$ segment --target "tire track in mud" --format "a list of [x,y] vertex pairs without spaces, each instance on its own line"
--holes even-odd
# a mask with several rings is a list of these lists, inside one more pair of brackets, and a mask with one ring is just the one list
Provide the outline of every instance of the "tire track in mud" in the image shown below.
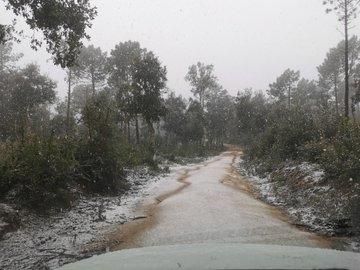
[[233,156],[232,159],[231,164],[225,177],[224,178],[220,180],[220,183],[229,187],[236,189],[236,190],[244,192],[252,197],[253,197],[257,198],[255,189],[254,188],[248,181],[244,181],[243,177],[239,174],[235,166],[236,159],[243,153],[239,150],[237,151],[233,151],[229,154]]
[[153,202],[141,205],[138,211],[145,214],[138,219],[135,219],[120,226],[114,231],[104,237],[106,238],[87,246],[83,249],[85,253],[99,253],[105,250],[108,251],[114,251],[129,248],[135,248],[139,246],[136,244],[136,240],[139,235],[157,224],[157,208],[162,202],[171,197],[178,194],[192,184],[186,180],[190,177],[190,173],[198,171],[202,168],[207,166],[212,163],[220,160],[224,153],[209,161],[206,161],[192,168],[184,169],[182,173],[178,176],[176,181],[181,184],[181,186],[173,190],[168,191],[154,198]]
[[189,186],[192,183],[186,181],[189,177],[190,176],[190,172],[198,171],[202,168],[207,166],[212,163],[219,161],[221,157],[223,154],[216,158],[210,161],[206,161],[192,169],[186,169],[185,168],[184,173],[183,172],[179,178],[178,176],[177,182],[181,183],[183,185],[182,186],[176,189],[162,194],[156,197],[155,199],[158,203],[156,204],[159,204],[168,198],[175,195],[179,193]]

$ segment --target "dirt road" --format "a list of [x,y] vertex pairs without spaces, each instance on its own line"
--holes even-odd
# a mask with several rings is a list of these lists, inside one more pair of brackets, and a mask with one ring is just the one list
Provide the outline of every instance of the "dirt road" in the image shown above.
[[331,248],[331,242],[314,234],[303,231],[290,224],[282,213],[275,208],[255,199],[251,191],[251,185],[241,176],[237,173],[233,166],[238,160],[240,152],[235,150],[226,152],[203,163],[186,168],[178,171],[175,177],[162,184],[139,209],[139,219],[120,227],[108,237],[113,241],[112,250],[136,247],[178,244],[199,243],[256,243]]

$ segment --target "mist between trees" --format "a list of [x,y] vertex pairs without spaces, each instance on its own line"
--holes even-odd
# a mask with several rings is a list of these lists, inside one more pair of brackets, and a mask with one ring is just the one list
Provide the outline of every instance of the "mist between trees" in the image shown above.
[[[30,1],[9,2],[7,7],[17,15],[24,17],[31,28],[43,32],[47,49],[53,56],[54,63],[66,69],[67,97],[61,101],[56,96],[56,83],[50,78],[40,73],[38,66],[32,63],[21,69],[16,63],[22,55],[14,55],[11,41],[18,41],[15,26],[0,26],[0,199],[37,209],[70,206],[79,190],[92,193],[120,193],[128,188],[123,169],[143,164],[156,168],[161,160],[174,160],[180,156],[196,156],[222,150],[223,142],[243,144],[247,159],[261,165],[262,172],[270,172],[283,162],[289,160],[317,163],[325,170],[328,179],[350,186],[359,183],[360,167],[360,128],[359,124],[360,80],[360,40],[355,36],[348,39],[348,30],[353,18],[357,13],[357,0],[323,1],[329,7],[327,11],[336,12],[345,29],[345,40],[329,50],[325,60],[318,66],[319,80],[313,81],[302,78],[300,72],[287,69],[263,91],[255,92],[249,89],[240,92],[236,97],[230,96],[217,79],[214,67],[208,64],[198,63],[190,66],[184,79],[189,83],[194,97],[188,99],[178,96],[167,87],[167,71],[165,66],[155,54],[134,41],[120,42],[109,53],[93,46],[83,47],[82,39],[88,38],[85,32],[96,15],[96,9],[87,1],[64,1],[51,0],[32,5]],[[31,42],[33,49],[41,46],[41,41],[35,37]],[[45,14],[54,14],[51,18]]]
[[160,159],[172,160],[180,156],[206,155],[213,150],[221,150],[224,142],[244,144],[248,159],[262,161],[264,170],[270,171],[283,161],[289,159],[304,160],[321,164],[329,176],[339,180],[354,179],[358,181],[360,166],[359,103],[359,90],[358,86],[360,42],[356,36],[350,40],[351,107],[352,119],[346,119],[341,116],[344,100],[344,73],[342,57],[344,42],[340,42],[336,48],[331,48],[325,60],[319,67],[319,81],[312,81],[302,78],[299,72],[288,69],[269,85],[267,94],[248,89],[233,97],[220,85],[212,65],[200,63],[190,66],[184,79],[189,83],[194,96],[187,100],[166,88],[166,69],[154,53],[142,48],[138,42],[121,42],[108,54],[91,45],[82,49],[76,64],[67,70],[68,96],[63,100],[56,99],[56,83],[41,73],[36,65],[31,64],[23,68],[17,67],[16,62],[21,56],[12,54],[12,43],[0,45],[1,120],[0,125],[1,144],[0,171],[1,198],[35,208],[70,205],[75,196],[71,190],[78,189],[88,192],[116,193],[127,189],[124,168],[145,164],[155,168]]
[[337,181],[358,180],[360,165],[359,89],[358,85],[360,42],[354,35],[349,41],[350,63],[349,70],[351,97],[350,108],[351,118],[343,117],[345,82],[343,58],[343,41],[329,51],[323,63],[318,67],[319,80],[312,81],[302,78],[300,72],[288,69],[269,85],[267,92],[255,92],[250,89],[240,91],[236,97],[230,96],[217,79],[213,65],[199,63],[190,66],[184,79],[189,83],[194,97],[188,99],[178,96],[166,87],[166,68],[155,54],[134,41],[120,42],[109,54],[93,46],[83,47],[75,65],[67,69],[68,96],[60,101],[55,94],[56,83],[50,78],[42,74],[34,63],[20,69],[16,63],[22,56],[13,54],[11,42],[0,46],[1,119],[0,126],[1,146],[0,169],[0,187],[2,200],[11,201],[33,208],[70,206],[75,197],[73,190],[95,193],[120,193],[128,188],[123,169],[143,164],[156,168],[161,159],[173,161],[178,157],[206,155],[213,151],[222,151],[224,142],[242,144],[248,159],[262,164],[261,170],[271,172],[280,163],[287,160],[307,161],[320,164],[326,172],[328,177]]
[[1,150],[0,163],[0,195],[2,200],[41,210],[50,207],[58,208],[71,205],[78,191],[94,193],[117,194],[125,191],[128,187],[123,169],[145,164],[155,169],[162,160],[174,161],[179,157],[204,156],[214,151],[222,150],[224,140],[229,142],[235,126],[235,101],[219,84],[214,74],[213,66],[199,63],[190,67],[186,79],[191,86],[194,97],[188,100],[176,95],[166,87],[167,77],[166,69],[155,54],[140,46],[138,42],[127,41],[120,43],[108,54],[93,46],[83,47],[75,64],[66,69],[67,75],[68,95],[63,101],[56,97],[56,83],[50,78],[40,73],[39,68],[36,64],[30,64],[23,68],[19,68],[16,63],[23,56],[13,54],[11,41],[0,46],[0,117],[0,146]]
[[359,123],[359,63],[360,43],[358,38],[354,35],[349,41],[349,61],[350,95],[349,110],[351,114],[350,118],[344,117],[345,76],[343,56],[344,52],[344,41],[340,42],[335,48],[331,48],[322,64],[318,66],[319,80],[313,81],[301,78],[300,72],[287,69],[270,85],[266,95],[262,92],[254,92],[250,90],[241,93],[237,96],[235,104],[237,111],[237,122],[239,130],[239,138],[248,148],[248,158],[266,160],[266,171],[270,171],[275,168],[277,164],[286,160],[303,160],[316,163],[320,163],[327,173],[328,177],[338,180],[358,179],[360,164]]

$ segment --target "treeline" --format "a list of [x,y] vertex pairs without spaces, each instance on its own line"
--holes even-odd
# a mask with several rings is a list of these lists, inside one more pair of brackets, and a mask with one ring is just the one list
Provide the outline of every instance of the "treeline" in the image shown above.
[[56,96],[57,83],[42,73],[36,64],[31,64],[21,67],[16,62],[22,57],[13,53],[11,42],[0,46],[0,199],[36,209],[70,206],[78,192],[116,194],[128,189],[124,169],[143,164],[156,168],[161,159],[174,159],[179,156],[205,155],[212,151],[222,149],[223,142],[229,140],[232,135],[235,121],[235,109],[233,99],[220,85],[214,73],[213,66],[199,63],[190,67],[185,78],[191,86],[194,97],[189,99],[177,96],[167,88],[167,70],[154,53],[140,46],[138,42],[120,42],[109,54],[91,45],[82,48],[75,64],[66,69],[67,95],[63,101]]
[[75,64],[66,70],[67,94],[63,101],[56,96],[57,85],[51,78],[42,74],[35,63],[20,67],[16,62],[22,57],[13,53],[11,42],[0,46],[0,199],[39,209],[56,206],[70,206],[77,192],[104,193],[118,193],[128,189],[124,169],[140,165],[146,165],[156,168],[161,159],[174,161],[178,156],[193,156],[206,155],[210,152],[222,150],[224,142],[244,144],[247,159],[257,165],[260,172],[270,172],[286,161],[310,162],[320,164],[327,174],[328,179],[358,182],[360,169],[360,109],[360,40],[353,36],[349,41],[349,105],[350,117],[344,117],[345,95],[344,40],[331,49],[318,69],[318,80],[309,80],[302,78],[300,72],[287,69],[270,85],[266,92],[255,92],[250,89],[238,93],[237,97],[232,97],[220,84],[215,74],[213,66],[200,63],[190,66],[184,79],[189,83],[193,97],[188,99],[178,96],[167,88],[167,70],[156,55],[132,41],[118,43],[108,54],[91,45],[82,48]]
[[[360,126],[359,122],[360,70],[360,40],[355,36],[349,40],[349,102],[344,102],[346,83],[344,56],[345,41],[340,42],[335,48],[331,48],[323,62],[318,68],[318,80],[309,80],[302,78],[299,72],[288,69],[276,79],[274,83],[270,84],[266,95],[262,92],[257,93],[249,90],[238,95],[236,102],[239,132],[239,139],[246,146],[248,159],[259,166],[259,172],[270,172],[276,169],[281,163],[292,161],[318,163],[325,170],[327,178],[345,186],[349,187],[359,182],[360,168]],[[348,109],[351,113],[348,118],[343,113],[347,111],[344,104],[348,104]]]
[[13,53],[11,43],[0,44],[0,199],[38,209],[69,206],[76,197],[78,192],[116,194],[128,189],[124,169],[144,164],[155,169],[162,160],[174,161],[177,157],[206,155],[213,151],[222,150],[224,142],[244,144],[247,159],[258,166],[259,172],[271,172],[281,164],[289,161],[308,162],[320,164],[330,179],[358,183],[360,168],[360,82],[360,40],[355,36],[349,39],[349,117],[345,117],[345,85],[344,40],[330,50],[318,69],[318,80],[309,80],[302,78],[300,72],[287,69],[270,85],[266,92],[255,92],[250,89],[238,93],[237,97],[232,97],[220,84],[215,74],[213,66],[200,63],[190,66],[184,79],[189,83],[193,97],[188,99],[178,96],[167,87],[167,70],[156,55],[132,41],[118,43],[108,54],[91,45],[82,48],[74,65],[66,69],[67,94],[64,99],[59,99],[56,94],[57,83],[42,73],[36,63],[21,67],[16,63],[22,56]]

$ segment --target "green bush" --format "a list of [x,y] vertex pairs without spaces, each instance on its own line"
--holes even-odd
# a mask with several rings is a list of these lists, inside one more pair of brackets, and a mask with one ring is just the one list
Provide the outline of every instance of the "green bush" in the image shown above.
[[337,128],[332,124],[328,128],[323,122],[322,124],[319,117],[315,123],[313,116],[297,108],[288,112],[285,116],[269,122],[268,126],[265,131],[254,136],[252,142],[246,149],[247,155],[250,161],[254,161],[261,164],[262,170],[272,171],[282,162],[288,159],[292,160],[305,161],[320,164],[329,179],[340,180],[347,180],[352,179],[356,181],[360,181],[360,125],[352,120],[345,120],[339,121],[339,118],[332,118],[336,123]]
[[271,121],[264,132],[253,136],[253,139],[249,148],[248,147],[248,152],[251,159],[259,158],[262,159],[271,159],[274,164],[279,163],[287,159],[297,159],[303,154],[301,151],[302,147],[311,141],[319,137],[319,133],[315,126],[312,116],[301,110],[296,108],[287,111],[283,116]]
[[0,146],[1,155],[0,156],[0,198],[3,198],[7,193],[14,185],[13,178],[12,180],[11,174],[12,170],[11,169],[15,162],[14,157],[13,145],[9,143],[1,143]]
[[165,143],[159,140],[157,148],[161,156],[170,161],[175,162],[177,161],[177,158],[192,158],[203,157],[218,154],[226,149],[223,145],[209,145],[205,146],[198,142],[194,142],[182,143],[174,141],[170,143]]
[[114,141],[113,142],[100,140],[90,140],[88,141],[82,141],[78,149],[76,156],[78,163],[77,173],[78,181],[83,184],[83,187],[93,192],[100,193],[115,193],[128,187],[124,177],[124,170],[123,172],[124,163],[122,157],[122,145]]
[[82,112],[82,119],[89,135],[84,137],[78,143],[78,149],[76,155],[76,160],[78,161],[77,176],[84,187],[94,192],[107,193],[111,192],[114,193],[127,187],[124,175],[123,167],[130,162],[128,155],[131,151],[123,141],[115,121],[116,113],[116,107],[107,92],[101,92],[88,101]]
[[347,180],[352,179],[358,181],[360,180],[360,124],[345,120],[341,124],[335,137],[329,140],[327,145],[324,148],[319,160],[326,173],[329,178],[343,180]]
[[53,138],[43,139],[36,137],[27,137],[23,143],[11,143],[1,146],[6,149],[1,161],[0,171],[1,185],[3,192],[3,196],[10,190],[14,190],[14,199],[27,206],[39,209],[44,209],[51,205],[60,207],[69,206],[70,202],[69,192],[67,192],[69,184],[73,179],[73,175],[76,162],[73,155],[73,146],[67,141]]
[[301,157],[305,160],[312,163],[319,163],[323,154],[323,153],[329,146],[328,141],[324,139],[319,139],[321,140],[314,140],[307,143],[299,148],[299,152]]

